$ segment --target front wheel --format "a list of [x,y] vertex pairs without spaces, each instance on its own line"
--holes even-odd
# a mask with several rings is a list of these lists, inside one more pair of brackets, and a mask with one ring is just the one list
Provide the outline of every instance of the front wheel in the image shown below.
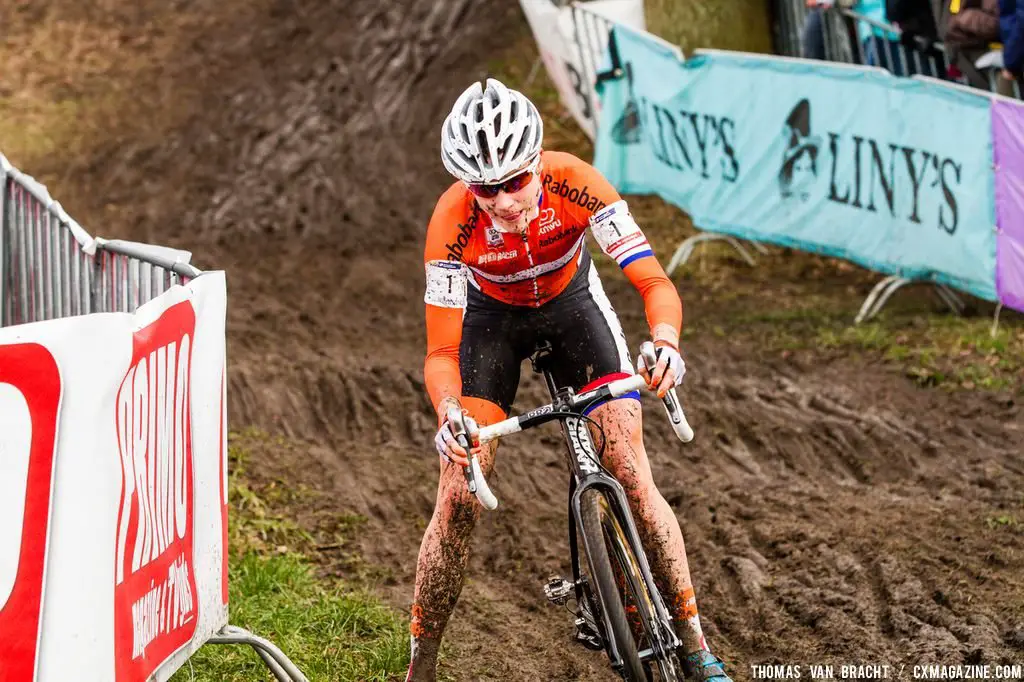
[[621,673],[624,679],[633,682],[646,682],[648,678],[637,651],[637,647],[625,611],[625,607],[615,577],[606,539],[607,519],[612,517],[607,501],[599,490],[591,488],[582,493],[580,499],[580,519],[581,533],[584,538],[591,579],[595,589],[597,600],[601,613],[595,615],[598,626],[604,628],[605,622],[600,615],[604,614],[611,631],[604,633],[606,649],[611,656],[610,638],[614,640],[622,663]]
[[[667,644],[675,641],[675,633],[671,631],[671,623],[659,617],[655,601],[661,598],[656,596],[656,588],[645,580],[638,560],[618,518],[607,508],[603,518],[603,530],[615,564],[625,590],[626,603],[635,610],[639,629],[634,626],[637,636],[637,646],[642,651],[649,649],[661,682],[677,682],[685,677],[676,664],[675,652]],[[602,504],[607,505],[607,500],[602,496]],[[649,662],[644,665],[653,665]]]

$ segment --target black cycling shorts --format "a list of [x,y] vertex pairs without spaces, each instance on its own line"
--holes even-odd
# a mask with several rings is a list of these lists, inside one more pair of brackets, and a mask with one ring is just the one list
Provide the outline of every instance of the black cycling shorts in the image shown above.
[[551,367],[557,387],[569,386],[575,391],[615,378],[633,374],[625,337],[613,308],[603,289],[594,266],[587,253],[576,274],[562,293],[538,308],[506,304],[485,295],[471,285],[463,322],[459,356],[464,396],[484,399],[496,404],[508,415],[516,394],[520,378],[521,363],[532,355],[543,341],[550,342],[552,348]]

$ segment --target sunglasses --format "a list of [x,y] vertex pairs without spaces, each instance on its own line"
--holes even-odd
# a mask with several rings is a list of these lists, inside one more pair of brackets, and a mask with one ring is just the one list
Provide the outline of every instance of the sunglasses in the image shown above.
[[488,199],[496,197],[500,192],[513,193],[520,191],[528,185],[533,179],[539,160],[539,158],[532,163],[522,172],[500,183],[491,184],[477,183],[466,183],[470,192],[479,197]]

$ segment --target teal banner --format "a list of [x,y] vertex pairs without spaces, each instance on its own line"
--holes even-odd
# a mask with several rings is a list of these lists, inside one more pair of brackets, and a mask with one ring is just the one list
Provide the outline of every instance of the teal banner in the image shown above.
[[941,282],[988,300],[995,300],[995,219],[990,97],[932,81],[894,77],[875,69],[710,50],[682,62],[663,45],[635,31],[613,31],[622,77],[602,83],[595,164],[622,193],[657,194],[686,211],[700,229],[842,257],[883,273]]

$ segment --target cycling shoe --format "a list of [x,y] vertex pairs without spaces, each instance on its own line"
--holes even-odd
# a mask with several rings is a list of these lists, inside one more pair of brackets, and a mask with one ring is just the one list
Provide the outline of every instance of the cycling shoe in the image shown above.
[[680,654],[680,661],[687,679],[699,682],[732,682],[731,678],[725,673],[724,664],[707,650],[700,650],[690,654]]

